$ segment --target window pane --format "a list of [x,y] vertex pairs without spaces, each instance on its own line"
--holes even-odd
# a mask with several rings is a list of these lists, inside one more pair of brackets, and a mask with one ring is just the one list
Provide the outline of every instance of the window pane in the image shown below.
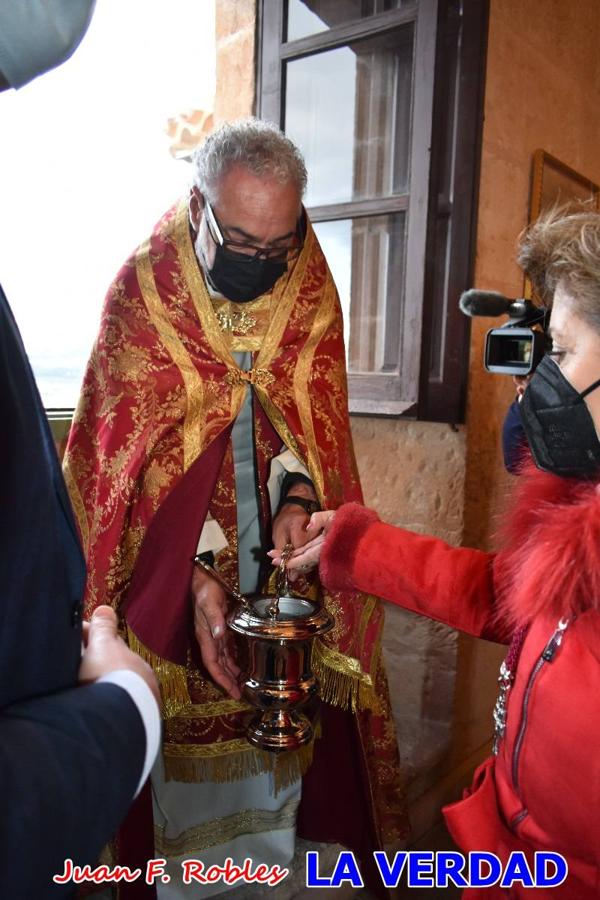
[[289,62],[286,68],[286,100],[285,131],[303,151],[309,173],[309,183],[305,205],[310,206],[384,196],[407,191],[409,174],[408,157],[409,152],[412,69],[412,24],[381,38],[358,41],[351,45]]
[[350,325],[351,271],[351,258],[352,220],[341,220],[328,222],[313,223],[313,227],[326,258],[336,284],[342,308],[344,323],[344,341],[347,349],[349,343]]
[[348,370],[351,374],[366,373],[396,373],[400,366],[400,338],[403,315],[405,252],[405,213],[397,214],[318,223],[314,227],[336,282],[344,315]]
[[288,0],[288,11],[287,40],[290,41],[325,31],[333,27],[390,10],[399,8],[402,4],[402,0]]

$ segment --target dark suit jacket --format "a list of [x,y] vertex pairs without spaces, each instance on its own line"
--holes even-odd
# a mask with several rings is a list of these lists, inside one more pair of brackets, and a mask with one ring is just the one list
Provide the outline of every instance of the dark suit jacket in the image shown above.
[[52,885],[52,874],[62,872],[67,856],[79,864],[94,863],[104,843],[111,838],[129,806],[141,774],[145,752],[145,730],[136,706],[124,690],[108,683],[76,687],[81,645],[81,600],[85,578],[85,567],[69,502],[46,417],[14,319],[0,287],[0,800],[0,899],[5,900],[40,900],[71,895],[73,887]]

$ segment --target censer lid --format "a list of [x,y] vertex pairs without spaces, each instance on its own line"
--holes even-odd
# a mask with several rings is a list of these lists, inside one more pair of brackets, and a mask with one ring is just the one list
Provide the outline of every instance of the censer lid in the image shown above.
[[274,598],[270,596],[247,597],[244,605],[238,605],[228,621],[229,627],[242,634],[276,640],[303,640],[329,631],[333,626],[333,619],[324,607],[316,601],[307,598],[287,595],[278,598],[278,608],[276,616],[271,613]]
[[[279,597],[278,610],[276,617],[276,621],[285,621],[313,615],[318,610],[319,606],[315,601],[301,597],[287,596]],[[257,597],[249,601],[253,614],[261,618],[271,618],[270,611],[273,597]]]

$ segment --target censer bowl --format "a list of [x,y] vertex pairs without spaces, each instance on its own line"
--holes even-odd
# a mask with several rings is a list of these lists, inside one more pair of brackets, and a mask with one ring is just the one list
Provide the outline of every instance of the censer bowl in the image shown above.
[[325,633],[333,627],[333,619],[320,603],[302,597],[286,596],[279,597],[277,613],[273,614],[273,597],[245,598],[244,604],[239,604],[228,621],[229,627],[246,638],[248,650],[248,663],[242,687],[243,695],[258,711],[248,727],[247,736],[250,743],[263,750],[281,752],[297,749],[312,740],[313,731],[309,719],[300,709],[317,691],[318,683],[311,667],[313,642],[316,637]]

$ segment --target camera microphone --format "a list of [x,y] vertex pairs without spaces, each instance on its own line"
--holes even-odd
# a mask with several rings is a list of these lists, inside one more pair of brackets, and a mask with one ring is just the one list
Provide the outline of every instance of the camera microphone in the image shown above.
[[465,314],[471,317],[477,316],[494,317],[507,314],[513,317],[522,316],[525,310],[525,304],[523,300],[515,300],[507,298],[498,292],[492,291],[483,291],[475,289],[471,289],[464,292],[461,296],[459,303],[460,310]]
[[460,310],[467,316],[495,317],[508,314],[509,320],[499,327],[487,331],[485,345],[484,364],[487,371],[515,375],[527,375],[534,371],[547,349],[546,321],[549,311],[544,307],[534,305],[530,299],[510,299],[498,292],[471,289],[462,293],[459,303]]

